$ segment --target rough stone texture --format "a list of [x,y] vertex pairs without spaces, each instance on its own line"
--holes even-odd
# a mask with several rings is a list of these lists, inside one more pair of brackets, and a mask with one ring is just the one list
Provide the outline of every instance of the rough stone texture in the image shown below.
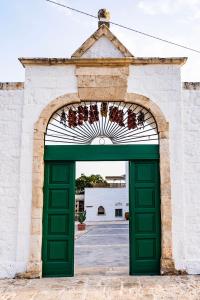
[[199,179],[200,169],[200,134],[199,130],[200,114],[200,89],[193,89],[189,88],[182,91],[183,107],[184,151],[184,201],[182,204],[184,208],[185,215],[184,216],[184,234],[185,256],[185,261],[186,269],[189,273],[200,274],[200,224],[199,220],[200,216],[200,205],[199,201],[200,189]]
[[104,87],[98,88],[100,87],[92,88],[94,87],[88,88],[79,88],[78,90],[80,99],[85,100],[91,100],[97,99],[101,101],[105,100],[109,101],[110,99],[118,101],[116,100],[119,100],[124,99],[126,94],[127,89],[126,86],[122,87],[114,87],[110,86],[112,87]]
[[199,300],[200,296],[200,280],[199,276],[133,276],[131,277],[124,274],[116,275],[114,271],[111,270],[107,276],[101,275],[79,276],[72,278],[48,278],[37,280],[24,280],[17,279],[11,280],[0,280],[0,299],[5,300],[56,300],[54,299],[64,300],[125,300]]
[[0,90],[20,90],[24,89],[24,83],[22,82],[0,82]]
[[182,86],[184,88],[182,89],[191,90],[200,90],[200,82],[183,82]]
[[128,71],[128,67],[109,68],[105,67],[90,67],[92,68],[86,67],[79,67],[77,71],[76,71],[78,83],[78,91],[80,99],[92,100],[96,99],[101,100],[109,100],[111,99],[116,100],[120,100],[125,99],[126,94],[127,90]]
[[118,67],[88,67],[84,66],[86,67],[77,67],[75,71],[75,74],[78,76],[115,76],[128,76],[129,74],[129,68],[125,66],[120,68]]
[[123,86],[121,87],[127,86],[127,76],[123,75],[124,76],[108,75],[109,76],[103,75],[85,75],[81,76],[78,76],[78,87],[82,88],[91,87],[113,87],[117,88]]
[[3,90],[0,89],[0,155],[1,159],[0,168],[0,223],[0,277],[14,277],[16,270],[16,256],[17,232],[18,216],[19,194],[20,155],[21,141],[21,124],[22,118],[23,96],[23,90],[16,90],[13,86],[11,91],[7,83],[6,85],[3,85]]

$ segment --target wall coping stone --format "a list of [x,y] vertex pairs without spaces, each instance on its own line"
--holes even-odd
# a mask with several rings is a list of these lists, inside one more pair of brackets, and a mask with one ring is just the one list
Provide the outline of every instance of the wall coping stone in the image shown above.
[[0,82],[0,90],[20,90],[24,89],[24,82]]
[[183,82],[182,84],[182,88],[188,90],[200,90],[200,82]]
[[164,58],[158,57],[135,57],[113,58],[59,58],[40,58],[38,57],[32,58],[21,57],[19,60],[25,68],[26,65],[68,65],[85,66],[89,67],[90,66],[116,66],[143,65],[160,64],[177,65],[181,65],[181,66],[185,64],[187,60],[187,57],[168,57]]

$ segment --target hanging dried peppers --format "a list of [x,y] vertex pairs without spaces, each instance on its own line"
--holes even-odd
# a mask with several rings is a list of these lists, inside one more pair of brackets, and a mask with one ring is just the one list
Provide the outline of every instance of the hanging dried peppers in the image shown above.
[[128,109],[128,117],[127,124],[128,122],[128,127],[129,131],[131,129],[133,129],[137,127],[136,118],[136,114],[132,111],[134,110]]
[[88,113],[89,115],[88,111],[88,108],[85,104],[84,109],[84,113],[83,111],[84,117],[84,122],[87,122],[88,120]]
[[[72,108],[69,109],[68,122],[69,127],[75,127],[78,125],[83,125],[83,123],[88,121],[90,124],[94,124],[94,122],[98,122],[99,120],[99,112],[98,105],[96,104],[92,104],[88,107],[87,105],[83,106],[81,105],[77,107],[77,110],[73,110]],[[108,108],[108,103],[104,102],[102,102],[100,108],[100,112],[101,116],[106,118],[108,114],[109,120],[111,122],[117,123],[120,126],[124,127],[125,125],[124,117],[124,113],[123,109],[119,109],[117,106],[113,106]],[[127,114],[128,114],[127,121],[127,125],[129,130],[137,128],[138,126],[142,127],[143,126],[144,128],[145,116],[145,115],[141,109],[137,115],[132,109],[128,109]],[[66,126],[66,115],[64,111],[65,110],[63,110],[60,117],[60,123]]]
[[124,114],[123,110],[119,110],[118,107],[110,107],[109,110],[109,120],[112,122],[114,122],[120,125],[121,126],[125,126],[123,119],[124,121]]
[[99,113],[98,109],[97,104],[93,105],[90,105],[89,116],[89,123],[92,124],[95,122],[99,121]]
[[70,128],[72,127],[76,127],[77,125],[77,113],[74,109],[73,111],[71,107],[69,110],[68,120],[68,124]]
[[144,128],[144,122],[145,116],[143,112],[141,111],[140,111],[137,117],[138,126],[143,126]]
[[116,123],[120,124],[118,125],[124,127],[125,126],[124,121],[124,114],[123,110],[118,110],[118,122]]
[[64,110],[63,108],[60,118],[60,123],[64,125],[65,127],[66,125],[66,115]]
[[103,117],[107,117],[108,109],[108,104],[106,102],[102,102],[101,105],[101,109],[100,110],[102,118]]
[[84,107],[82,106],[78,106],[78,125],[83,125],[84,117]]

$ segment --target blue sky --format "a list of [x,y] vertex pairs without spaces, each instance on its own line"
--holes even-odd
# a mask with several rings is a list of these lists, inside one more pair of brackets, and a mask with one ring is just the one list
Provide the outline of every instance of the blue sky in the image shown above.
[[[0,81],[24,81],[24,70],[18,61],[18,57],[69,57],[97,28],[97,21],[70,11],[55,6],[43,0],[1,0],[0,19],[1,52],[0,61]],[[99,1],[95,0],[58,0],[58,2],[86,11],[92,14],[97,14],[98,9],[106,7],[110,10],[112,20],[121,24],[180,43],[185,44],[189,46],[200,50],[200,0],[137,0],[133,1],[129,0],[118,1],[110,0],[103,0]],[[135,56],[188,56],[188,63],[182,68],[182,81],[200,81],[200,54],[196,54],[189,51],[165,44],[139,35],[111,25],[111,29]]]

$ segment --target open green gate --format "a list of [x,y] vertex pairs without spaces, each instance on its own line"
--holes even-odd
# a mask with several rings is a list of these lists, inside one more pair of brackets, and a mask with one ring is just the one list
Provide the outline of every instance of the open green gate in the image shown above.
[[63,161],[46,161],[45,164],[44,200],[43,213],[43,245],[42,249],[43,271],[43,276],[74,276],[74,206],[75,184],[74,186],[75,178],[75,162]]
[[160,200],[159,177],[159,145],[107,145],[95,146],[97,145],[65,146],[45,146],[45,154],[44,158],[45,162],[44,197],[43,222],[43,236],[42,251],[43,273],[44,277],[74,276],[74,213],[75,191],[75,161],[129,161],[129,203],[130,219],[129,223],[130,257],[130,275],[139,274],[160,274],[160,258],[161,254],[160,246],[161,242],[160,223]]

